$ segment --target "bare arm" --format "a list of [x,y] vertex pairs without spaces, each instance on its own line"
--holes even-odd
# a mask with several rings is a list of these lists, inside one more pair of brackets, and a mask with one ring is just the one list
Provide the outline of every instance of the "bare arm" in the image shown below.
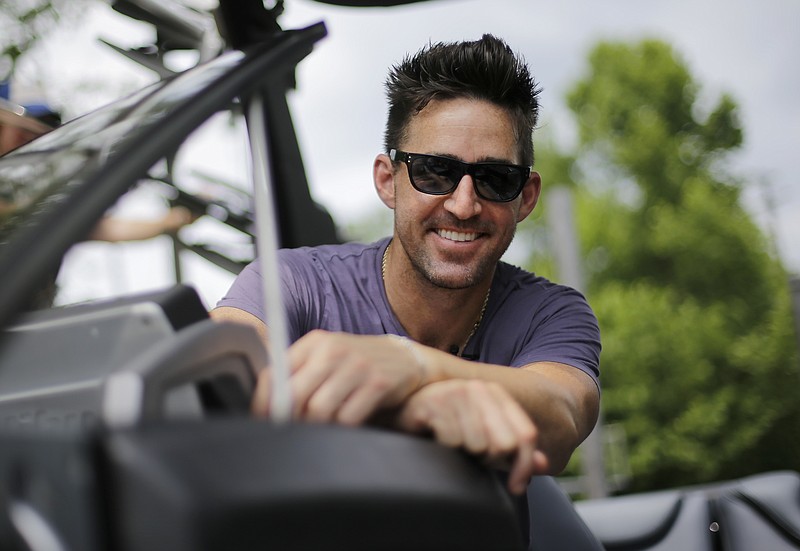
[[251,326],[256,330],[263,343],[267,344],[267,329],[265,324],[257,317],[241,309],[230,307],[217,307],[209,313],[211,318],[218,322],[225,322],[238,323]]
[[104,216],[95,226],[89,234],[88,239],[108,242],[135,241],[150,239],[163,234],[174,234],[181,228],[195,221],[198,217],[183,207],[172,207],[162,218],[151,220],[135,220],[121,219],[110,216]]
[[[535,363],[520,369],[472,362],[410,341],[400,344],[390,336],[358,336],[314,330],[292,346],[289,356],[293,374],[291,383],[295,417],[315,421],[334,421],[351,425],[364,423],[378,411],[395,410],[395,425],[409,432],[432,432],[439,442],[486,456],[490,461],[506,461],[505,467],[511,470],[509,484],[518,492],[523,491],[528,478],[533,474],[558,473],[563,469],[572,453],[594,426],[599,406],[598,389],[590,377],[578,369],[558,363]],[[257,317],[236,308],[222,307],[211,312],[215,320],[251,324],[266,340],[266,327]],[[267,415],[269,408],[269,370],[264,370],[252,403],[255,414]]]
[[414,344],[424,356],[429,368],[428,382],[459,379],[478,380],[497,383],[515,399],[534,423],[538,431],[537,447],[547,456],[550,474],[557,474],[565,467],[572,453],[593,429],[599,413],[599,390],[590,376],[578,369],[567,365],[551,362],[541,362],[530,364],[522,368],[511,368],[468,361],[437,350]]

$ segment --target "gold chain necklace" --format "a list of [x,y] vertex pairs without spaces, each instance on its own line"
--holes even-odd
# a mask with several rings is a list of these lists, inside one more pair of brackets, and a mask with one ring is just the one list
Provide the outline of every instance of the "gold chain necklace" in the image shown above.
[[[460,348],[456,348],[454,344],[450,351],[455,355],[462,356],[465,349],[470,340],[475,334],[481,323],[487,308],[491,289],[491,286],[487,291],[481,310],[478,317],[469,334]],[[381,265],[381,274],[385,287],[386,281],[386,272],[388,257],[388,253],[392,243],[390,242],[383,253]]]

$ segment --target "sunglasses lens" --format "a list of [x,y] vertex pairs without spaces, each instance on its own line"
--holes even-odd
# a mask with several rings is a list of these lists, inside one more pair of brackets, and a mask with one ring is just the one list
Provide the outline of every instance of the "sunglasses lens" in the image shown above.
[[432,194],[446,194],[453,190],[458,184],[463,173],[459,165],[446,158],[431,156],[421,156],[413,158],[411,165],[411,176],[412,182],[417,189],[425,193]]
[[410,176],[412,184],[418,191],[429,194],[440,195],[451,193],[457,186],[467,171],[468,166],[473,168],[468,172],[473,175],[477,194],[482,198],[490,201],[503,202],[509,201],[515,198],[521,190],[527,177],[525,169],[512,165],[484,163],[468,165],[455,160],[443,157],[428,155],[410,155]]
[[476,168],[475,174],[475,178],[478,194],[486,199],[494,201],[507,201],[513,199],[518,194],[524,179],[524,176],[519,168],[506,165],[481,165]]

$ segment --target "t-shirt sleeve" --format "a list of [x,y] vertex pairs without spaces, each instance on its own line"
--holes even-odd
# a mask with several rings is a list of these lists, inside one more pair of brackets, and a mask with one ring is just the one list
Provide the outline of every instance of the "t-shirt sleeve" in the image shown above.
[[260,264],[257,260],[246,266],[234,280],[231,286],[225,295],[216,304],[217,307],[233,307],[248,312],[266,323],[266,317],[264,311],[264,306],[262,289]]
[[565,286],[557,285],[549,289],[548,295],[536,313],[523,345],[512,361],[512,367],[521,367],[532,363],[545,361],[561,363],[575,367],[587,373],[597,382],[599,377],[599,359],[601,347],[599,326],[595,315],[583,295],[574,289]]
[[[289,250],[280,250],[279,255],[282,300],[285,310],[290,342],[294,342],[313,327],[324,303],[324,293],[321,289],[319,272],[316,268],[314,260]],[[248,265],[237,277],[224,297],[217,303],[217,307],[234,307],[245,311],[257,317],[269,325],[269,321],[264,309],[261,263],[257,260]]]

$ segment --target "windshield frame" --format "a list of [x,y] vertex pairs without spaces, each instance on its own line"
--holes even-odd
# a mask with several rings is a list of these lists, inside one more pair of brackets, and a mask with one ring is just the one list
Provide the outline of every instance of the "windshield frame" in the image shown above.
[[[119,198],[144,177],[152,166],[178,147],[192,131],[217,112],[228,108],[237,99],[243,103],[269,83],[284,79],[326,33],[324,23],[318,23],[303,29],[276,33],[251,50],[230,52],[157,86],[131,109],[113,121],[126,131],[110,146],[92,149],[94,159],[68,181],[68,191],[57,203],[43,206],[0,250],[0,327],[7,325],[39,288],[47,283],[48,276],[69,248],[88,234],[95,223]],[[46,144],[60,143],[59,134],[71,131],[68,124],[51,137],[0,159],[0,167],[7,162],[19,162],[36,151],[43,151]],[[166,110],[160,110],[176,89],[181,97]],[[138,119],[140,124],[130,124],[123,121]],[[203,82],[192,87],[198,78]]]

